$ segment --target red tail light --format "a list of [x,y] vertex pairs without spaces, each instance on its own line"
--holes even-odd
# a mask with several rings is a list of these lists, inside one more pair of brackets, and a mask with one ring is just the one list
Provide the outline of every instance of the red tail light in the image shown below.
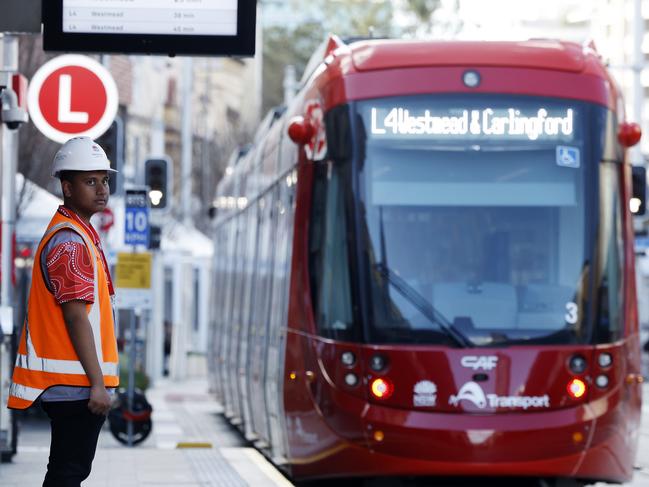
[[370,388],[373,396],[378,399],[386,399],[391,396],[394,390],[394,387],[391,381],[386,378],[377,378],[372,381]]
[[567,388],[568,393],[571,397],[576,399],[580,398],[585,395],[586,390],[586,386],[585,382],[579,379],[575,378],[568,383]]

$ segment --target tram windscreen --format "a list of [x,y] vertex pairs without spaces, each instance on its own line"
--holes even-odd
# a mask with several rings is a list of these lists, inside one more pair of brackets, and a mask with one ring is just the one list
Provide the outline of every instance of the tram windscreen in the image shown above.
[[371,300],[369,322],[370,340],[380,342],[442,343],[449,340],[449,326],[475,345],[541,342],[549,337],[551,341],[571,341],[581,325],[579,294],[584,277],[586,216],[584,126],[579,103],[528,97],[441,97],[423,96],[372,100],[357,103],[357,140],[363,148],[359,158],[362,216],[360,237],[368,257],[368,287]]

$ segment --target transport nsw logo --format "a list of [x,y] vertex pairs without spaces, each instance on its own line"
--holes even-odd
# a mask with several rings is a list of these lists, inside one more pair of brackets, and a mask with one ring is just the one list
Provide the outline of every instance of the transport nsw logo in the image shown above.
[[516,409],[541,408],[546,408],[551,407],[548,394],[541,396],[499,396],[496,394],[485,394],[481,386],[475,382],[471,381],[464,384],[460,389],[456,395],[449,396],[449,405],[455,406],[459,406],[461,401],[468,401],[474,404],[477,408],[483,409],[488,406],[492,408],[509,408]]

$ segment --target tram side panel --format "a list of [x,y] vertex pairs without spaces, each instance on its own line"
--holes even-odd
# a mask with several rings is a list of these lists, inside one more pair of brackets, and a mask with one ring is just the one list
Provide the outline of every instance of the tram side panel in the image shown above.
[[[294,252],[295,227],[297,206],[298,161],[299,153],[298,147],[287,136],[285,119],[281,124],[281,138],[278,149],[278,163],[280,202],[280,218],[278,224],[278,232],[280,236],[277,246],[276,270],[277,282],[275,288],[281,291],[274,303],[276,308],[273,314],[278,319],[271,328],[269,336],[267,365],[266,392],[268,399],[268,413],[271,443],[271,460],[277,465],[283,467],[287,465],[289,456],[288,423],[285,396],[286,392],[294,383],[287,361],[290,322],[289,317],[289,305],[291,294],[291,283],[295,271]],[[298,97],[294,103],[298,106],[301,102]],[[287,387],[288,381],[292,384]]]
[[251,262],[250,241],[254,239],[255,227],[251,225],[251,206],[240,212],[237,218],[241,221],[244,229],[239,249],[241,256],[241,282],[239,291],[240,295],[238,299],[239,307],[239,325],[240,329],[239,350],[237,358],[236,375],[238,385],[239,401],[242,422],[239,428],[247,439],[251,439],[250,423],[251,417],[246,370],[247,368],[249,341],[250,325],[249,319],[250,315],[249,310],[252,283],[251,274]]
[[260,441],[261,446],[265,447],[268,443],[269,437],[266,415],[266,408],[265,397],[263,393],[263,380],[265,373],[265,357],[267,353],[266,341],[269,318],[270,302],[270,277],[272,213],[272,204],[269,192],[263,194],[259,200],[260,222],[259,255],[257,266],[258,275],[256,284],[255,317],[253,340],[253,346],[250,367],[252,376],[251,389],[251,402],[253,410],[253,429]]
[[267,311],[263,340],[264,353],[262,357],[263,363],[261,369],[261,379],[259,395],[264,405],[263,419],[264,427],[264,447],[270,446],[271,442],[269,415],[270,403],[273,399],[266,394],[267,380],[269,373],[269,365],[268,361],[269,355],[270,336],[272,329],[276,326],[277,316],[274,314],[276,309],[276,302],[279,298],[280,294],[280,290],[276,287],[276,266],[278,247],[278,227],[279,223],[278,192],[278,188],[275,182],[267,193],[268,203],[270,207],[268,236],[267,245],[268,245],[267,278],[266,283],[267,287],[266,294],[268,301],[266,309]]
[[231,418],[234,416],[232,391],[229,374],[229,365],[231,349],[231,337],[233,330],[232,314],[235,284],[236,246],[236,236],[237,224],[236,220],[232,218],[225,224],[228,243],[228,259],[225,272],[226,278],[224,306],[224,325],[222,330],[221,351],[221,379],[224,391],[224,405],[226,417]]
[[224,403],[224,393],[220,376],[220,347],[224,324],[224,313],[225,279],[224,267],[227,256],[225,251],[227,240],[224,235],[223,226],[216,229],[215,238],[216,245],[214,263],[214,273],[215,277],[213,289],[214,296],[212,302],[212,318],[208,340],[208,371],[211,387],[216,398],[219,402]]
[[246,250],[247,246],[248,236],[251,230],[248,225],[247,218],[247,211],[239,211],[237,218],[240,231],[237,246],[238,259],[237,286],[235,290],[235,311],[234,326],[237,330],[236,341],[233,345],[236,346],[236,353],[233,357],[232,368],[232,376],[234,385],[236,418],[238,418],[237,425],[243,434],[245,431],[245,403],[248,399],[243,387],[244,381],[241,376],[243,372],[241,368],[241,364],[247,357],[246,353],[248,334],[248,329],[245,322],[245,298],[248,279],[246,269],[247,265],[246,261],[248,256]]
[[281,393],[285,374],[284,366],[285,338],[287,317],[288,287],[290,271],[290,244],[292,240],[293,204],[293,179],[290,171],[284,177],[280,177],[276,187],[277,201],[277,236],[275,248],[273,283],[274,296],[272,302],[270,328],[268,338],[268,346],[265,389],[271,446],[271,457],[274,462],[279,465],[286,463],[286,442],[284,412],[284,406]]
[[310,293],[308,251],[310,217],[314,166],[311,164],[299,163],[297,172],[296,201],[290,283],[288,326],[286,341],[284,385],[283,397],[284,401],[287,441],[288,446],[287,459],[291,469],[291,474],[300,476],[313,458],[317,458],[323,451],[332,448],[338,448],[338,440],[322,432],[319,412],[314,406],[311,388],[315,371],[316,357],[312,355],[308,338],[305,333],[314,334],[315,330],[312,319],[313,313]]
[[240,389],[242,396],[243,415],[244,423],[243,428],[246,439],[253,442],[256,438],[252,424],[251,379],[249,372],[254,329],[253,322],[253,304],[255,296],[256,269],[256,257],[258,233],[257,205],[252,204],[245,211],[244,217],[248,231],[247,239],[245,245],[245,284],[243,302],[242,321],[244,328],[239,359],[239,371]]
[[[591,447],[576,475],[604,478],[610,477],[612,471],[628,468],[624,473],[628,478],[632,475],[630,459],[635,458],[637,453],[637,432],[640,424],[642,393],[641,383],[632,379],[641,376],[641,364],[635,280],[632,215],[626,209],[631,196],[630,165],[604,161],[600,167],[600,184],[622,189],[609,204],[612,208],[606,209],[602,202],[600,212],[603,225],[622,225],[623,242],[609,241],[607,254],[601,256],[600,271],[609,289],[619,288],[621,292],[602,293],[599,304],[601,319],[617,324],[618,336],[603,337],[601,341],[611,341],[610,350],[620,363],[609,374],[611,383],[616,384],[606,395],[607,407],[597,420],[590,443]],[[616,316],[610,310],[621,309],[621,314]],[[617,304],[618,299],[623,299],[623,307]],[[614,351],[621,344],[619,354]]]
[[[627,428],[631,431],[636,440],[630,443],[630,458],[635,459],[638,454],[638,443],[637,436],[641,422],[642,410],[642,357],[639,324],[639,316],[636,283],[633,216],[629,211],[624,211],[625,255],[624,271],[625,293],[626,322],[628,338],[625,351],[629,368],[626,376],[636,376],[636,384],[630,387],[630,392],[627,403],[627,410],[624,415],[629,419]],[[620,168],[624,182],[622,200],[625,209],[626,203],[633,197],[632,168],[631,164],[623,164]]]
[[241,323],[243,286],[244,274],[243,276],[244,258],[242,249],[245,244],[247,230],[244,220],[239,213],[235,218],[237,222],[236,256],[234,282],[233,309],[231,321],[232,327],[230,338],[229,353],[229,377],[232,396],[233,424],[241,427],[243,419],[242,416],[242,400],[238,377],[239,356],[244,336]]

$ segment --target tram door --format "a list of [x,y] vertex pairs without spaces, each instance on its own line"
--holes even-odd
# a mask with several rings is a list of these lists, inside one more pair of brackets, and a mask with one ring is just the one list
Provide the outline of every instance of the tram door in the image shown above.
[[236,220],[232,219],[224,224],[224,234],[226,241],[226,255],[224,271],[225,276],[223,289],[224,297],[222,314],[223,318],[223,327],[220,335],[221,337],[219,355],[219,362],[220,380],[223,385],[224,395],[224,407],[226,416],[231,418],[234,414],[233,409],[233,395],[230,380],[228,367],[230,358],[231,345],[231,336],[233,329],[231,315],[234,290],[234,278],[236,239]]
[[244,221],[246,226],[245,237],[239,250],[243,255],[243,261],[241,311],[241,334],[238,369],[239,388],[241,395],[241,402],[244,424],[244,434],[247,440],[255,440],[252,424],[252,413],[250,397],[250,376],[249,371],[252,330],[251,318],[252,314],[252,300],[254,296],[254,285],[256,278],[255,265],[258,229],[257,206],[253,204],[248,207],[240,218]]
[[258,201],[258,209],[260,217],[258,247],[256,267],[256,279],[251,331],[250,370],[250,396],[252,408],[252,419],[253,429],[260,441],[259,447],[267,447],[269,436],[266,418],[266,402],[264,392],[264,379],[267,348],[266,343],[270,308],[271,272],[272,255],[271,251],[274,246],[271,236],[273,225],[272,217],[273,213],[271,193],[266,193]]
[[280,178],[280,184],[278,188],[277,209],[277,235],[275,248],[276,254],[274,266],[274,279],[271,318],[269,336],[265,386],[265,390],[268,406],[268,418],[270,430],[272,460],[279,465],[286,462],[286,447],[284,409],[283,401],[284,361],[288,312],[288,306],[291,254],[290,250],[293,238],[295,173],[290,171],[285,178]]
[[233,281],[233,297],[232,302],[231,325],[228,362],[228,373],[232,395],[232,402],[233,424],[239,424],[243,418],[242,411],[240,383],[238,379],[239,375],[239,355],[241,351],[243,333],[242,326],[242,309],[244,258],[243,252],[241,250],[245,242],[247,232],[245,219],[241,217],[235,218],[237,228],[236,235]]

